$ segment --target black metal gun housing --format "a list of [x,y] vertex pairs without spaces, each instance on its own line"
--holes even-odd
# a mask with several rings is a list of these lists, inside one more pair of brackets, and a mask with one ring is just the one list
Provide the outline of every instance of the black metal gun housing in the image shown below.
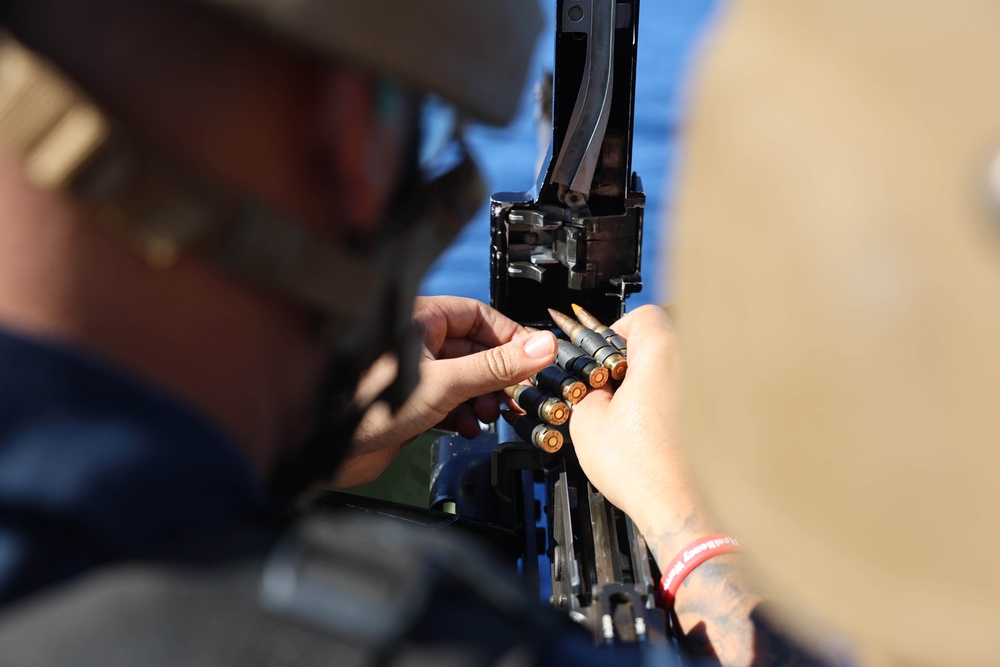
[[553,140],[533,192],[495,194],[491,198],[491,300],[494,307],[526,326],[551,326],[546,308],[569,312],[572,303],[578,303],[604,322],[615,322],[624,312],[625,297],[641,290],[641,242],[645,197],[639,177],[631,171],[635,81],[639,6],[638,0],[557,0],[555,60],[551,110]]
[[[524,325],[553,328],[548,308],[567,313],[576,303],[602,322],[613,323],[623,315],[626,296],[641,290],[641,250],[644,197],[640,179],[631,169],[639,0],[552,0],[556,2],[555,63],[551,102],[552,139],[533,192],[494,194],[491,201],[491,304],[498,310]],[[522,575],[541,592],[538,559],[548,560],[551,603],[591,631],[596,644],[632,645],[664,638],[667,629],[663,614],[652,605],[656,573],[644,541],[629,518],[610,503],[590,483],[580,466],[571,444],[545,457],[512,434],[507,443],[503,431],[493,455],[492,482],[500,498],[514,506]],[[580,354],[562,341],[559,360],[576,372]],[[601,347],[609,345],[603,337],[593,333]],[[596,369],[605,369],[588,358]]]

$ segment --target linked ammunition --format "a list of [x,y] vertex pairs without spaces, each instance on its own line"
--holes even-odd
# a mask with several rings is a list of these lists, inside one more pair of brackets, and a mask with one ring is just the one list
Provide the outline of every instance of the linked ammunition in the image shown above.
[[618,350],[608,343],[603,336],[573,320],[564,314],[552,309],[547,310],[557,326],[569,337],[572,342],[607,368],[615,380],[623,379],[627,370],[627,361]]
[[587,391],[586,385],[575,377],[556,365],[550,365],[532,377],[532,381],[539,388],[554,395],[562,398],[570,404],[576,404],[586,395]]
[[559,340],[556,363],[564,370],[587,382],[590,388],[596,389],[602,387],[607,383],[609,376],[609,371],[595,359],[587,354],[580,348],[564,340]]
[[571,304],[572,308],[577,319],[582,325],[598,333],[621,352],[623,356],[626,356],[627,350],[627,344],[626,340],[609,327],[600,322],[599,320],[586,310],[577,304]]
[[552,454],[560,450],[564,442],[563,435],[555,428],[546,424],[538,422],[527,415],[522,415],[507,411],[500,412],[506,421],[510,424],[519,437],[545,452]]
[[527,413],[536,417],[546,423],[555,426],[561,425],[568,420],[570,412],[568,405],[554,397],[547,395],[538,388],[525,385],[517,385],[503,389],[505,393]]

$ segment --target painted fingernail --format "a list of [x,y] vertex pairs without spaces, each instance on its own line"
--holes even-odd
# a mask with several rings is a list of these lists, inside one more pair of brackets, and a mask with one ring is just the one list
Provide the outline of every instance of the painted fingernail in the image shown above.
[[547,357],[551,355],[555,352],[555,338],[550,332],[536,332],[526,339],[523,348],[526,355],[531,358],[539,359]]

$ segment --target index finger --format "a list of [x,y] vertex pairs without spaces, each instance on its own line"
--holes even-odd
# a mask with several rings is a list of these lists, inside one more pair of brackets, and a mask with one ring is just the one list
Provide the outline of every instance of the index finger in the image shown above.
[[664,345],[670,347],[675,337],[673,322],[663,308],[655,305],[645,305],[627,313],[611,326],[615,331],[629,342],[629,358],[630,362],[636,361],[636,355],[645,356],[652,356],[656,353],[661,352],[660,347]]
[[506,343],[527,332],[523,327],[486,304],[476,300],[462,297],[419,297],[415,302],[414,319],[426,332],[428,348],[440,347],[446,339],[465,339],[487,347],[494,347]]

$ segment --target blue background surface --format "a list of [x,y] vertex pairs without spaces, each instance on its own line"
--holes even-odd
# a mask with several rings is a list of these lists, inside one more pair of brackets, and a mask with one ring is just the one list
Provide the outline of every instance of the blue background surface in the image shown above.
[[[661,275],[670,270],[662,251],[671,231],[668,210],[682,108],[684,85],[697,44],[716,6],[716,0],[644,0],[640,6],[640,25],[634,129],[633,169],[642,179],[647,199],[643,247],[643,291],[627,300],[628,309],[647,303],[661,303],[670,296],[662,292]],[[467,135],[470,147],[488,178],[491,191],[521,191],[530,189],[536,178],[536,163],[539,156],[538,135],[533,118],[533,99],[529,89],[525,95],[517,117],[511,126],[501,129],[478,126],[470,127]],[[485,204],[462,234],[431,270],[422,287],[423,294],[451,294],[489,301],[489,210]],[[543,0],[548,16],[548,23],[536,53],[532,86],[545,67],[551,69],[553,57],[555,0]]]

